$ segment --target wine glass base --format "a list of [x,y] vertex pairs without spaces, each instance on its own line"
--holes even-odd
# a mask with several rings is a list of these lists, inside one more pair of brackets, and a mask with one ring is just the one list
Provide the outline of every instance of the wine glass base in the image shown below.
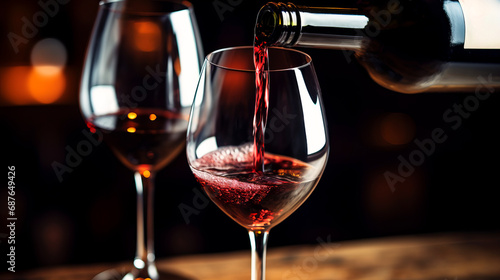
[[[114,268],[106,270],[96,275],[92,280],[135,280],[136,278],[131,275],[131,267],[117,267],[119,268]],[[189,278],[183,275],[168,271],[164,271],[158,270],[159,277],[158,280],[194,280],[193,278]]]

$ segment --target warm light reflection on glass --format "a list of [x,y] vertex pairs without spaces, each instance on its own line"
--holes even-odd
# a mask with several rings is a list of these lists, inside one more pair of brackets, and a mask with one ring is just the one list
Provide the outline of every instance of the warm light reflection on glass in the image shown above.
[[180,76],[181,74],[181,66],[180,59],[178,58],[176,58],[174,62],[174,70],[177,76]]
[[148,170],[144,170],[142,174],[145,178],[149,178],[151,175],[150,171]]
[[152,122],[153,121],[157,119],[157,116],[154,114],[150,114],[149,118]]
[[135,112],[129,112],[131,113],[127,113],[129,114],[127,115],[129,119],[134,120],[132,119],[136,119],[137,115]]
[[145,52],[149,52],[157,50],[160,46],[161,31],[158,25],[152,22],[148,21],[143,21],[134,23],[134,30],[135,34],[134,41],[135,47],[140,50]]
[[129,127],[128,129],[127,127],[127,132],[131,133],[135,133],[136,132],[136,128],[134,127]]

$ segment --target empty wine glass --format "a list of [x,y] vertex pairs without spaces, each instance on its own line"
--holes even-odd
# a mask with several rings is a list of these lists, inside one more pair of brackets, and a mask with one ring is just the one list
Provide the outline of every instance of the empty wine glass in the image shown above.
[[102,137],[122,163],[134,171],[137,194],[137,233],[136,256],[133,262],[133,267],[124,271],[118,270],[109,270],[98,275],[95,279],[163,279],[163,274],[156,269],[153,236],[153,198],[155,173],[169,163],[184,148],[189,111],[194,95],[203,57],[199,35],[191,4],[185,1],[170,1],[156,0],[134,1],[107,0],[100,3],[98,14],[87,53],[81,84],[80,99],[81,112],[90,130]]
[[[211,200],[232,219],[248,230],[252,249],[252,280],[265,279],[265,254],[269,230],[294,212],[309,196],[319,181],[327,162],[329,147],[327,128],[320,90],[311,59],[307,54],[291,49],[269,48],[268,96],[263,107],[256,107],[256,74],[253,57],[254,47],[234,47],[213,52],[206,57],[202,70],[191,112],[187,136],[187,156],[190,167],[195,177]],[[265,117],[259,118],[265,127],[263,137],[255,139],[254,119],[258,114]],[[264,151],[263,168],[256,167],[254,159],[259,156],[259,151]]]

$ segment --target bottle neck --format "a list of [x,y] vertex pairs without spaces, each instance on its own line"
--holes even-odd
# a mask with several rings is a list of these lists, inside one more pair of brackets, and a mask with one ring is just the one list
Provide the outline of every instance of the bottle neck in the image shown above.
[[298,6],[292,4],[276,3],[271,2],[262,7],[257,16],[257,20],[255,29],[256,39],[269,45],[288,47],[301,47],[357,50],[361,49],[364,31],[368,23],[368,18],[356,9],[344,8],[325,8]]

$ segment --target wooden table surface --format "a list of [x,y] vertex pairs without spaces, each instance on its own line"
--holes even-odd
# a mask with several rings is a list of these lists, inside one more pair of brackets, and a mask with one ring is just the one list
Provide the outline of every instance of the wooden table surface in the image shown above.
[[[488,233],[452,233],[382,238],[374,239],[338,242],[327,237],[318,237],[317,244],[292,246],[276,248],[268,248],[267,267],[267,280],[324,280],[328,279],[351,280],[380,280],[385,279],[400,280],[500,280],[500,232]],[[208,280],[250,279],[250,251],[238,251],[217,254],[193,255],[158,260],[158,268],[183,276],[177,279]],[[71,279],[75,280],[92,279],[94,275],[117,264],[98,264],[87,266],[77,266],[34,270],[24,273],[1,274],[0,279]]]

